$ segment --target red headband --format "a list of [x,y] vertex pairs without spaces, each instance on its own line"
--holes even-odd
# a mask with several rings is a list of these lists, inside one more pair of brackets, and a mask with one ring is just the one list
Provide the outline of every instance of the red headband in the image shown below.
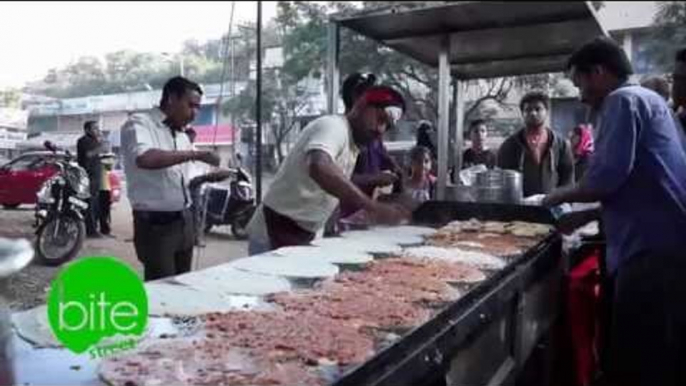
[[372,105],[382,107],[386,107],[393,106],[401,108],[404,113],[405,111],[405,103],[403,98],[400,93],[387,86],[373,86],[365,91],[364,96],[366,103]]

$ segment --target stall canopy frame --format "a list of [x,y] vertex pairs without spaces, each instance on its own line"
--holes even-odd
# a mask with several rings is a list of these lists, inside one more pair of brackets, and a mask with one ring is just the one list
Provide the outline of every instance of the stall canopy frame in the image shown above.
[[438,180],[437,199],[445,199],[448,173],[448,155],[450,143],[449,112],[450,84],[455,87],[457,123],[454,134],[455,167],[459,170],[462,164],[463,136],[462,124],[464,112],[463,101],[464,80],[555,72],[564,70],[567,59],[575,49],[595,37],[610,36],[600,22],[591,2],[474,2],[466,1],[413,9],[399,9],[395,7],[371,11],[363,11],[350,15],[332,15],[330,19],[327,75],[328,113],[338,113],[339,57],[339,28],[345,27],[432,67],[438,67],[439,78],[438,99]]

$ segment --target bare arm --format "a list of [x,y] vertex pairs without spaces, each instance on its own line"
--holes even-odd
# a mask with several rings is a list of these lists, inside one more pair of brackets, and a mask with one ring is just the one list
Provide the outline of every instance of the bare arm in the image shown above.
[[208,173],[194,178],[190,181],[189,185],[189,189],[193,190],[202,184],[209,182],[218,182],[229,178],[236,173],[232,170],[223,169],[225,170],[221,170],[214,172]]
[[549,207],[558,205],[564,203],[592,203],[601,201],[604,197],[603,193],[588,186],[583,181],[578,185],[574,185],[560,188],[547,195],[543,201],[543,205]]
[[157,149],[149,149],[136,158],[136,164],[139,168],[146,169],[160,169],[191,161],[200,161],[213,166],[219,166],[220,162],[220,158],[217,154],[208,151],[182,150],[169,151]]
[[168,151],[156,149],[150,149],[136,158],[136,164],[139,168],[146,169],[161,169],[198,159],[198,155],[196,151],[188,150],[190,151]]
[[310,150],[307,155],[307,161],[310,177],[326,192],[338,198],[341,202],[368,210],[374,208],[374,202],[369,198],[348,179],[340,169],[333,161],[330,155],[323,151],[319,150]]
[[374,174],[353,174],[351,179],[354,184],[359,187],[374,187],[385,186],[393,184],[397,179],[395,175],[389,172],[381,172]]
[[563,215],[558,221],[557,226],[558,230],[565,234],[571,234],[580,228],[593,221],[599,220],[601,216],[601,212],[599,208],[575,212],[574,212]]
[[566,186],[574,184],[574,158],[571,146],[567,140],[563,140],[564,145],[561,150],[559,165],[559,186]]

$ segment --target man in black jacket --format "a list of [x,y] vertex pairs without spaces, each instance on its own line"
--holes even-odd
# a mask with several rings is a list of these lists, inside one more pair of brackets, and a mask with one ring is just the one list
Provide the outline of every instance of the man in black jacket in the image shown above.
[[572,184],[574,180],[574,161],[571,147],[568,141],[548,127],[547,120],[550,102],[548,97],[544,94],[539,92],[531,92],[524,96],[520,103],[520,107],[526,126],[508,138],[501,146],[497,159],[499,168],[520,171],[523,175],[523,193],[525,197],[548,193],[556,188]]
[[100,132],[98,122],[94,121],[87,121],[84,125],[84,135],[77,141],[77,161],[79,165],[85,169],[89,177],[90,189],[89,209],[86,215],[86,229],[87,237],[96,238],[100,238],[101,236],[97,229],[96,225],[98,217],[98,205],[103,169],[100,157],[100,153],[104,151]]

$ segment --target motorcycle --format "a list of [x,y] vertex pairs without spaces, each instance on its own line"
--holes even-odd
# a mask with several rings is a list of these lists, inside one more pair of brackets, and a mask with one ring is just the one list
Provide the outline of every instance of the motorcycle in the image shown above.
[[[90,197],[88,176],[85,170],[76,163],[72,154],[67,150],[63,159],[57,158],[49,163],[57,168],[57,173],[43,184],[37,194],[37,201],[35,213],[36,241],[36,256],[39,262],[49,266],[57,266],[72,259],[82,247],[85,236],[85,216],[89,206],[88,201]],[[56,154],[59,149],[47,140],[44,147]]]
[[243,168],[239,167],[231,170],[234,172],[228,187],[213,185],[204,186],[199,196],[201,201],[199,208],[205,208],[201,214],[201,228],[205,233],[209,233],[214,226],[223,225],[231,225],[233,235],[238,239],[247,239],[247,232],[246,228],[256,208],[251,176]]

